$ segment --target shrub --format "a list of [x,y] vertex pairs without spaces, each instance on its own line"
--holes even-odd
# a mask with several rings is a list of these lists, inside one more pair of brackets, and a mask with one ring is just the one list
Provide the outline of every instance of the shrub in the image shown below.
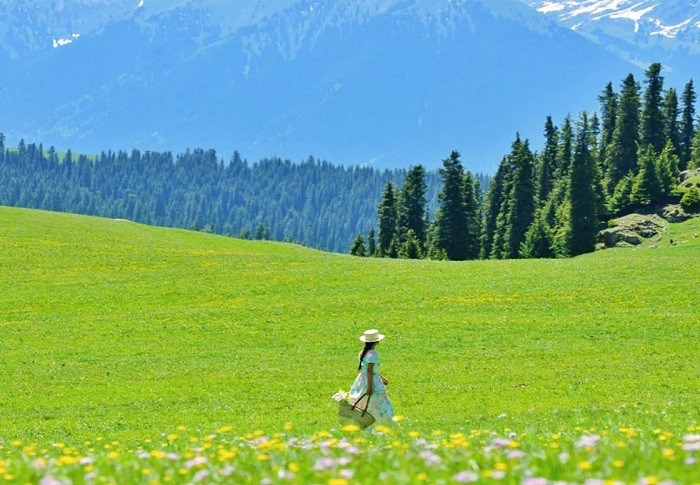
[[682,207],[687,211],[697,211],[700,207],[700,192],[697,188],[693,187],[685,193],[680,202]]

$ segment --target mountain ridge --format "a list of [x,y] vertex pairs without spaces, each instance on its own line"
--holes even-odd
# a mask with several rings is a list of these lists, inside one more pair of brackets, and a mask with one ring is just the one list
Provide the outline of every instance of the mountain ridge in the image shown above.
[[[65,1],[61,10],[46,12],[26,46],[44,46],[13,60],[10,52],[22,52],[21,46],[11,49],[2,41],[8,80],[0,90],[0,128],[12,139],[35,139],[84,152],[125,148],[179,151],[192,146],[212,147],[229,157],[235,148],[251,159],[273,156],[303,160],[310,154],[339,163],[402,166],[418,162],[434,167],[451,149],[461,149],[476,171],[492,171],[509,146],[516,130],[538,142],[546,114],[561,120],[569,110],[596,109],[595,98],[604,83],[640,69],[599,48],[518,0],[478,1],[433,0],[366,2],[280,1],[250,4],[234,21],[224,15],[224,2],[209,0],[202,2],[145,0],[143,7],[121,0],[95,18],[80,19],[89,2]],[[53,13],[67,19],[62,31],[48,29]],[[605,81],[593,83],[582,70],[596,70]],[[26,16],[34,4],[30,2],[16,8]],[[51,47],[62,38],[72,42]],[[0,3],[7,13],[9,1]],[[8,34],[8,22],[0,31]]]

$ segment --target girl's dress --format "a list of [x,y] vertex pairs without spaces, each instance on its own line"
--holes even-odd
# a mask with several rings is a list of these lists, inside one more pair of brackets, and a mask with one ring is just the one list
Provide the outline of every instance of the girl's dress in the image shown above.
[[[380,363],[378,354],[376,350],[372,349],[366,353],[364,358],[361,362],[361,369],[350,390],[350,403],[355,404],[360,397],[364,395],[367,390],[367,367],[370,363],[374,363],[373,374],[373,392],[370,398],[369,403],[368,412],[378,421],[385,421],[390,420],[394,415],[394,411],[393,406],[387,394],[387,390],[380,377],[378,370]],[[358,405],[359,409],[364,410],[368,397],[364,397]]]

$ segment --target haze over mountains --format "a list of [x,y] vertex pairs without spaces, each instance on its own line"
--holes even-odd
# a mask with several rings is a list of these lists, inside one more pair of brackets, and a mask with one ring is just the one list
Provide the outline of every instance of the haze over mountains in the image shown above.
[[[220,0],[65,0],[53,2],[1,0],[0,5],[0,128],[12,145],[21,138],[85,152],[118,149],[180,150],[192,146],[212,147],[227,158],[235,149],[250,160],[276,155],[298,161],[311,154],[335,162],[391,167],[420,162],[434,168],[453,149],[460,149],[470,170],[493,171],[518,131],[539,145],[545,115],[552,114],[558,122],[568,112],[595,108],[602,79],[618,82],[628,71],[640,75],[646,62],[659,61],[669,65],[668,80],[678,87],[698,71],[698,5],[693,2],[664,2],[633,22],[623,16],[628,2],[524,2],[517,0],[224,1]],[[665,14],[654,16],[668,35],[653,34],[651,12]],[[611,3],[623,17],[612,16]],[[683,27],[672,26],[691,18]]]

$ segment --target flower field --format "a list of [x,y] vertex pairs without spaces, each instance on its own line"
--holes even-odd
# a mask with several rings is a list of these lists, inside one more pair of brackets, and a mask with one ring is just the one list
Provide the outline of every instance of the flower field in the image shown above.
[[455,433],[436,431],[427,434],[409,430],[404,423],[398,426],[377,425],[370,431],[363,431],[351,424],[332,431],[320,431],[310,436],[298,436],[289,422],[280,432],[268,434],[258,431],[240,436],[229,425],[201,437],[180,426],[170,433],[129,445],[99,437],[76,446],[58,442],[42,447],[17,441],[0,445],[0,478],[7,482],[52,485],[71,483],[140,483],[152,485],[166,483],[314,483],[334,485],[361,483],[490,483],[537,485],[552,483],[618,484],[625,483],[654,484],[697,483],[700,478],[700,426],[694,425],[678,430],[619,427],[586,428],[563,425],[551,432],[529,433],[506,428],[502,430],[467,430]]
[[[0,483],[268,483],[492,483],[599,482],[699,484],[700,386],[698,370],[700,259],[700,218],[671,225],[655,247],[611,250],[568,260],[455,262],[376,260],[324,253],[288,244],[244,241],[188,231],[143,226],[123,221],[0,207]],[[407,418],[369,432],[340,427],[333,392],[350,386],[357,374],[358,335],[368,328],[379,328],[387,337],[378,347],[395,411]]]

